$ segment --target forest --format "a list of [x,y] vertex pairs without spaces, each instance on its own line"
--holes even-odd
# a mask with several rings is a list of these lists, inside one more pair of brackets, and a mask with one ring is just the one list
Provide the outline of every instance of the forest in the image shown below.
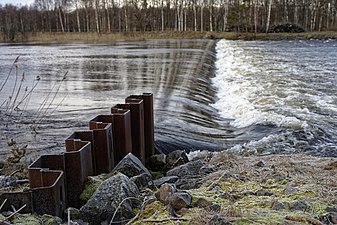
[[291,26],[301,27],[306,31],[332,31],[337,29],[337,0],[36,0],[32,5],[0,5],[0,31],[4,40],[13,40],[18,33],[23,37],[31,32],[98,32],[96,33],[163,31],[181,31],[222,32],[226,31],[247,32],[273,32],[272,28],[281,24],[291,24]]

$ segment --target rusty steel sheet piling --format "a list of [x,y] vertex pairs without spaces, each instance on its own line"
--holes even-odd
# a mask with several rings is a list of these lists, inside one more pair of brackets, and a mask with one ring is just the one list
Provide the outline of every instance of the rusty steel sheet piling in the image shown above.
[[[73,140],[78,139],[83,141],[87,141],[91,143],[91,152],[93,153],[94,151],[94,145],[95,147],[94,139],[94,135],[93,131],[89,130],[84,130],[86,131],[77,131],[72,134],[65,140],[66,150],[67,152],[67,149],[72,149],[74,146]],[[95,163],[96,163],[95,159],[95,155],[93,154],[92,155],[92,159],[93,173],[95,174],[94,168],[95,170]]]
[[64,175],[63,171],[55,171],[46,169],[42,169],[41,172],[42,187],[37,187],[32,190],[32,194],[33,208],[34,212],[42,215],[43,214],[57,215],[57,216],[61,217],[66,207],[65,194],[65,184]]
[[31,189],[32,195],[33,211],[39,214],[49,214],[53,215],[62,216],[63,211],[66,206],[66,189],[64,177],[64,155],[42,155],[34,162],[28,167],[28,171],[29,183]]
[[80,139],[69,139],[69,137],[66,141],[67,143],[66,148],[66,152],[64,153],[65,159],[65,165],[67,188],[67,206],[74,207],[80,207],[81,203],[79,197],[83,189],[85,183],[88,176],[94,175],[93,168],[92,159],[93,157],[91,143],[90,141],[83,141]]
[[143,100],[144,108],[144,122],[145,142],[145,156],[146,158],[151,156],[156,153],[155,152],[154,143],[154,122],[153,101],[153,94],[151,93],[144,93],[141,95],[130,95],[130,96],[126,98],[126,102],[131,101],[131,99],[141,99]]
[[144,111],[143,100],[141,99],[127,99],[129,100],[125,103],[127,104],[118,104],[112,107],[113,108],[124,109],[129,109],[130,110],[131,122],[131,130],[132,148],[132,152],[136,157],[140,159],[143,164],[145,165],[145,145],[144,124]]
[[111,112],[113,116],[113,133],[114,141],[115,163],[117,166],[117,163],[123,159],[126,155],[132,151],[131,130],[131,123],[130,110],[119,109],[115,108],[111,108]]
[[109,173],[113,169],[114,165],[114,161],[113,142],[112,128],[113,122],[113,115],[100,115],[92,119],[89,123],[89,129],[93,131],[94,139],[95,144],[93,149],[94,149],[93,153],[96,161],[95,164],[95,175],[98,175],[102,173]]
[[29,189],[21,192],[6,192],[0,194],[0,201],[5,202],[1,210],[12,210],[12,206],[18,209],[26,205],[20,212],[25,213],[49,214],[61,217],[64,211],[67,207],[74,207],[78,208],[82,205],[79,197],[83,189],[87,176],[110,172],[116,164],[122,160],[124,156],[131,152],[136,156],[145,164],[145,158],[154,154],[154,127],[153,104],[153,93],[143,93],[143,95],[131,95],[125,99],[125,104],[118,104],[112,107],[110,115],[100,115],[89,121],[89,130],[75,132],[65,140],[66,151],[58,155],[42,155],[28,167]]

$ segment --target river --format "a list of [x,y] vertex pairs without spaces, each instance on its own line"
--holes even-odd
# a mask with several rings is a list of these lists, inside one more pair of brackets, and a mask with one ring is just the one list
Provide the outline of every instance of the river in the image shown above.
[[[336,41],[259,41],[161,40],[149,40],[134,42],[119,41],[110,43],[40,44],[36,43],[10,45],[0,44],[0,89],[0,113],[1,129],[0,158],[4,158],[8,151],[7,141],[13,139],[21,145],[28,144],[26,160],[31,161],[42,154],[64,152],[64,139],[74,131],[87,129],[88,121],[99,114],[107,114],[112,105],[123,102],[128,95],[149,92],[154,93],[155,127],[156,150],[166,153],[176,149],[183,149],[190,151],[206,149],[216,151],[227,149],[233,151],[250,151],[262,153],[295,152],[306,152],[323,155],[336,155],[337,134],[337,89]],[[20,56],[17,63],[13,64],[16,56]],[[25,77],[21,83],[22,73]],[[9,73],[9,80],[5,82]]]

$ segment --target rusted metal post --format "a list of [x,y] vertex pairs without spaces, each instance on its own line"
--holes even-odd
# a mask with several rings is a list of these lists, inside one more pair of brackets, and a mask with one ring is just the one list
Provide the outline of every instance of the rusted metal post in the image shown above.
[[126,155],[132,151],[131,130],[131,123],[130,110],[126,110],[114,108],[112,108],[111,111],[114,120],[113,125],[114,148],[115,158],[115,164],[116,164],[123,159]]
[[74,144],[73,140],[78,140],[87,141],[91,143],[92,160],[93,174],[95,174],[95,170],[96,164],[95,155],[93,154],[94,150],[95,143],[94,140],[94,135],[93,131],[87,130],[89,131],[77,131],[75,132],[65,140],[66,150],[67,152],[67,149],[72,149],[74,148]]
[[80,207],[81,203],[79,197],[83,189],[86,180],[88,176],[93,175],[92,154],[92,149],[90,141],[83,141],[79,139],[67,139],[66,152],[64,153],[65,157],[65,165],[67,188],[67,206],[76,207]]
[[97,175],[103,173],[109,173],[113,169],[114,165],[113,141],[112,131],[113,115],[100,115],[92,119],[89,123],[89,128],[93,131],[95,144],[94,149],[95,161],[95,174]]
[[144,120],[145,140],[145,154],[146,158],[151,156],[151,155],[155,154],[154,143],[154,123],[153,102],[153,94],[151,93],[143,93],[143,95],[132,95],[126,98],[126,102],[129,99],[141,99],[143,100],[144,108]]
[[39,188],[32,189],[32,194],[33,208],[35,212],[41,215],[45,214],[49,214],[54,215],[61,217],[66,207],[65,195],[65,191],[63,171],[50,171],[47,169],[41,169],[41,179],[43,182],[43,186]]
[[37,160],[28,167],[28,173],[29,181],[31,189],[31,197],[32,207],[33,211],[39,214],[49,214],[58,216],[62,216],[63,211],[66,207],[66,185],[64,175],[65,166],[64,155],[43,155]]
[[143,100],[141,99],[133,99],[129,98],[131,99],[126,99],[126,104],[118,104],[112,107],[115,108],[124,109],[128,109],[130,110],[131,118],[131,128],[132,148],[132,153],[141,160],[141,161],[145,166],[145,145],[144,124],[144,109]]

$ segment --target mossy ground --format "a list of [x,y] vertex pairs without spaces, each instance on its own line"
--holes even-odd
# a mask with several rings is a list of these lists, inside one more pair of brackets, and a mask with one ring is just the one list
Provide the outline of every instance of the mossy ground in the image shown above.
[[224,153],[216,153],[209,163],[213,165],[217,171],[203,178],[201,188],[189,190],[193,197],[193,203],[202,198],[220,206],[221,210],[217,212],[204,208],[191,207],[177,212],[183,220],[167,220],[171,217],[165,209],[164,205],[158,201],[153,202],[145,207],[144,211],[135,223],[136,224],[158,224],[158,220],[163,222],[159,224],[206,224],[214,215],[219,214],[226,217],[232,224],[324,224],[319,220],[328,213],[329,209],[337,207],[337,191],[336,158],[322,158],[307,156],[302,154],[290,155],[277,155],[261,156],[251,155],[247,156]]

